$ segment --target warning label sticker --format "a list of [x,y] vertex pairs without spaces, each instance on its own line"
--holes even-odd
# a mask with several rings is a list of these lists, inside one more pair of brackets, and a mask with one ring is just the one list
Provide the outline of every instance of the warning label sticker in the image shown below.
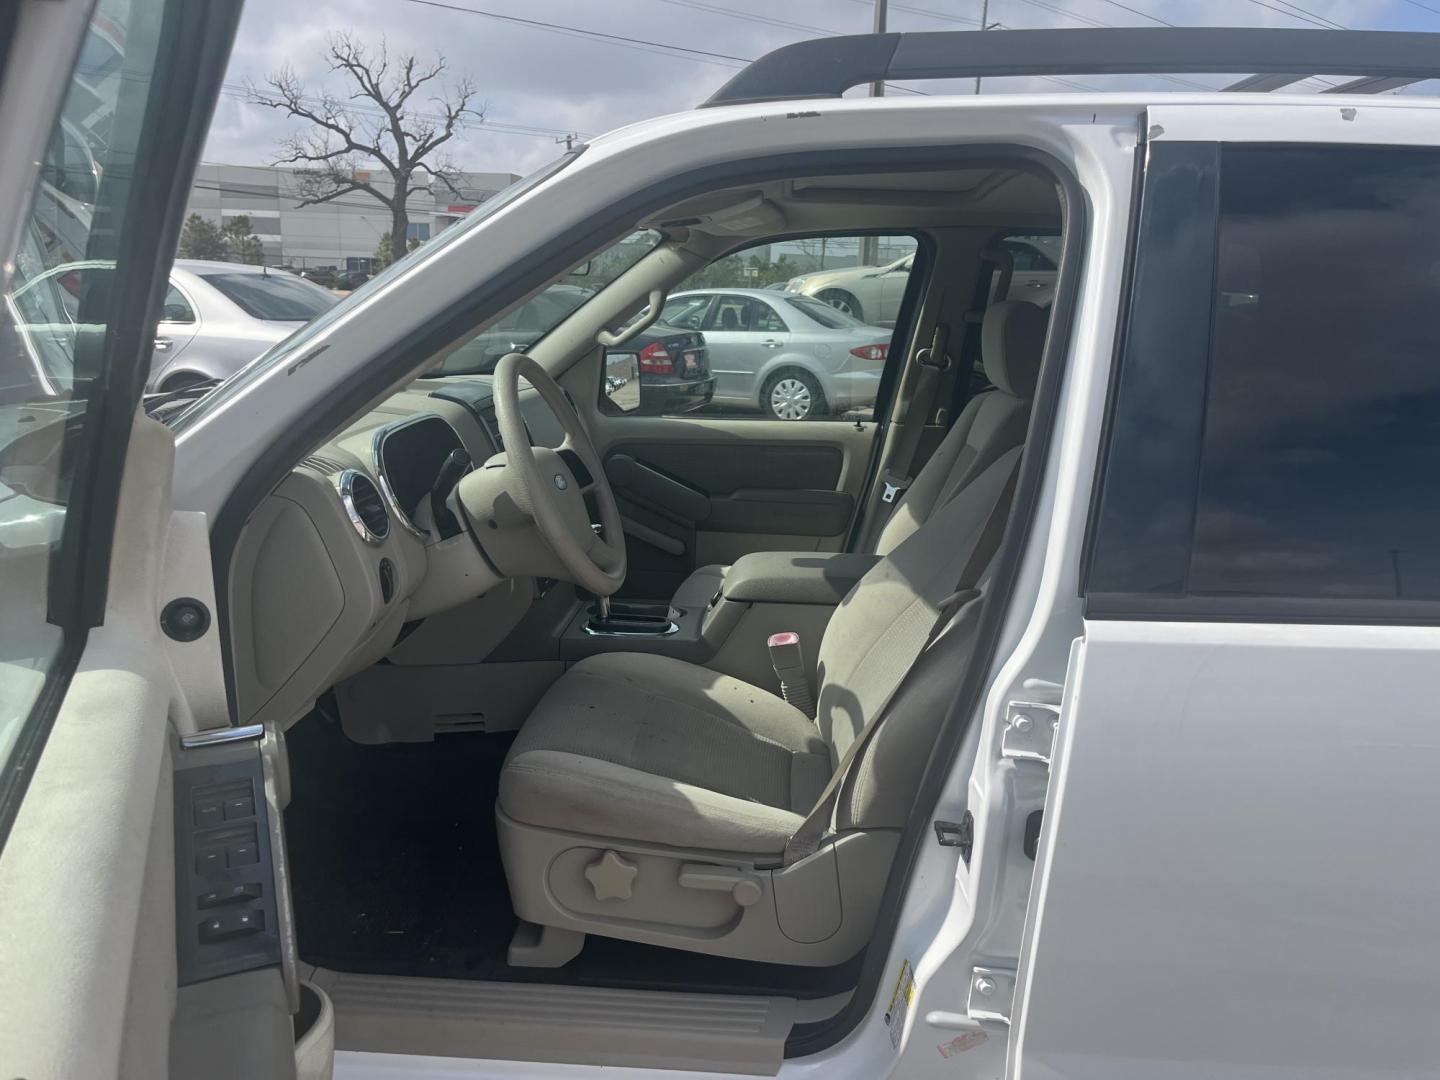
[[892,1047],[898,1048],[915,995],[915,985],[912,965],[908,959],[903,963],[883,1019],[889,1031]]

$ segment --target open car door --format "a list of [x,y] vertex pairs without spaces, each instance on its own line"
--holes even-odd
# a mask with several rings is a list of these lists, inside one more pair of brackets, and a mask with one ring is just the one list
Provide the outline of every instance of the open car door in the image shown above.
[[[171,513],[171,432],[139,410],[183,207],[234,36],[239,0],[21,0],[0,8],[0,301],[0,701],[0,1076],[44,1077],[293,1076],[294,1055],[272,863],[274,853],[260,740],[234,741],[226,709],[204,515]],[[77,293],[62,296],[65,263],[113,265],[114,273],[85,275]]]

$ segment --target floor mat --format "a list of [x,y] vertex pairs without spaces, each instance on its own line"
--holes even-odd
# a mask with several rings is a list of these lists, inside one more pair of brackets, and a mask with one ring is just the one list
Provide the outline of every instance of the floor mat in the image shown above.
[[287,732],[293,792],[285,823],[299,951],[305,962],[345,972],[652,989],[823,996],[854,987],[862,957],[837,967],[808,969],[733,960],[596,937],[589,937],[581,955],[559,970],[513,969],[504,960],[515,922],[499,856],[494,817],[499,771],[514,735],[446,734],[429,743],[366,746],[345,738],[334,710],[323,705]]

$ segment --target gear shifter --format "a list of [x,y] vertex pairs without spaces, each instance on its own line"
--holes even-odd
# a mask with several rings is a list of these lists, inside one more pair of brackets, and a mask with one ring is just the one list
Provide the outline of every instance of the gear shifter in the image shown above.
[[441,466],[430,491],[430,497],[432,518],[441,540],[448,539],[459,534],[462,530],[458,521],[448,505],[448,498],[464,475],[471,470],[472,460],[468,452],[462,448],[456,448],[450,452]]

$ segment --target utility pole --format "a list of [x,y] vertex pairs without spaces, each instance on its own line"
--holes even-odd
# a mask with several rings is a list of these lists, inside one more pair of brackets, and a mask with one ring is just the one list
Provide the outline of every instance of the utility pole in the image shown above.
[[[879,238],[875,236],[866,236],[861,238],[859,260],[861,265],[873,266],[879,263]],[[888,6],[888,0],[875,0],[873,27],[873,34],[886,34]],[[871,83],[869,93],[871,97],[884,97],[885,84],[882,78]]]
[[568,133],[568,134],[555,138],[554,141],[557,145],[563,142],[567,152],[572,151],[574,142],[579,138],[578,133]]
[[[873,24],[872,32],[876,34],[883,34],[887,32],[887,22],[888,0],[875,0]],[[870,83],[870,96],[875,97],[884,96],[885,86],[883,79]]]
[[[988,23],[988,14],[989,0],[982,0],[982,6],[979,30],[983,32],[989,28]],[[975,87],[974,94],[979,95],[981,91],[981,77],[977,75],[975,79]]]

